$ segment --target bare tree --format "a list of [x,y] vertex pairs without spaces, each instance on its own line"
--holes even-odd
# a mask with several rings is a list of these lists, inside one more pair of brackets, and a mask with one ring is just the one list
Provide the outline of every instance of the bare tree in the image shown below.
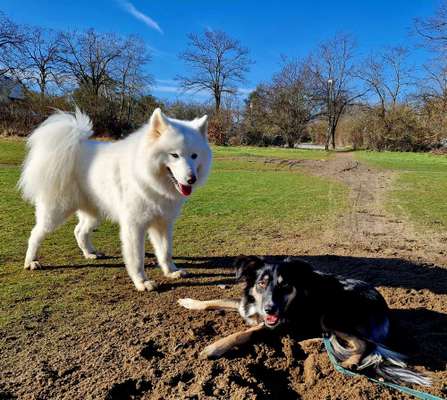
[[62,83],[63,77],[60,61],[60,35],[54,31],[38,28],[28,28],[25,32],[25,38],[18,55],[12,68],[16,77],[21,81],[28,82],[31,87],[37,84],[41,97],[48,93],[49,85],[53,84],[58,86]]
[[23,43],[24,39],[24,35],[20,27],[7,17],[4,13],[0,11],[0,76],[10,72],[10,66],[12,57],[12,53],[16,53],[20,48]]
[[242,46],[239,41],[231,38],[224,31],[207,31],[200,35],[194,33],[188,34],[189,42],[188,49],[179,56],[191,69],[191,74],[188,76],[178,76],[177,78],[185,90],[201,91],[205,91],[209,93],[214,97],[216,114],[219,112],[224,94],[235,94],[237,91],[237,85],[244,82],[246,73],[249,71],[249,67],[252,62],[249,57],[249,53],[248,49]]
[[291,147],[304,136],[307,124],[318,114],[318,103],[314,97],[312,91],[312,75],[306,65],[297,59],[292,61],[286,61],[279,72],[273,76],[272,84],[266,101],[270,103],[271,115],[271,122],[279,127],[280,133],[285,139],[288,146]]
[[418,98],[422,99],[425,102],[434,101],[441,102],[444,111],[447,111],[447,65],[433,60],[422,67],[426,75],[418,81]]
[[270,95],[270,88],[268,84],[261,84],[256,87],[256,89],[250,93],[245,101],[244,120],[244,133],[245,139],[250,138],[249,140],[245,140],[245,144],[259,144],[266,133],[269,137],[273,133],[271,127],[271,123],[269,115],[271,114]]
[[132,107],[138,96],[142,95],[144,90],[148,88],[152,82],[152,77],[142,69],[146,64],[150,62],[151,57],[143,41],[139,37],[131,36],[123,44],[123,49],[120,56],[116,61],[116,85],[120,103],[119,118],[122,122],[125,118],[128,124],[131,118]]
[[150,76],[145,73],[145,66],[150,60],[150,55],[143,41],[134,36],[124,37],[113,34],[99,33],[92,29],[82,32],[66,32],[61,34],[61,62],[64,66],[64,72],[69,76],[74,100],[91,115],[97,131],[119,136],[124,131],[132,129],[132,112],[141,107],[137,104],[138,100],[150,83]]
[[443,0],[440,4],[434,15],[425,19],[416,19],[414,23],[414,28],[416,32],[422,39],[422,46],[429,49],[434,53],[434,57],[422,67],[425,73],[425,77],[419,81],[419,97],[426,101],[430,101],[442,102],[444,111],[447,104],[447,0]]
[[363,63],[357,75],[359,79],[365,82],[366,86],[377,98],[380,106],[381,117],[385,119],[388,107],[394,108],[402,99],[406,88],[412,84],[411,76],[413,71],[412,67],[408,65],[408,49],[401,47],[394,47],[377,54],[370,55]]
[[443,0],[433,16],[423,19],[416,19],[413,27],[422,40],[421,46],[432,51],[433,55],[432,59],[423,65],[424,76],[418,80],[418,93],[417,98],[421,101],[420,108],[421,115],[425,118],[426,126],[425,130],[432,133],[433,141],[437,143],[440,139],[445,138],[447,134],[445,128],[446,124],[447,98],[447,0]]
[[315,87],[315,96],[319,96],[322,102],[322,106],[325,110],[328,124],[325,148],[328,149],[332,142],[332,148],[335,149],[335,139],[336,131],[340,118],[343,114],[347,106],[352,105],[354,101],[364,95],[364,92],[360,93],[354,88],[356,71],[355,60],[355,43],[352,37],[347,34],[339,33],[329,40],[321,44],[315,53],[311,55],[308,65],[314,77]]
[[78,86],[85,89],[95,98],[106,91],[108,85],[113,84],[116,77],[116,60],[122,55],[124,48],[122,39],[113,34],[102,34],[91,29],[84,32],[64,32],[61,36],[61,48],[62,54],[61,61],[65,66],[66,72],[71,75]]
[[434,16],[425,19],[417,18],[414,22],[414,27],[417,34],[423,39],[426,46],[436,52],[445,54],[447,51],[447,1],[443,0],[436,11]]

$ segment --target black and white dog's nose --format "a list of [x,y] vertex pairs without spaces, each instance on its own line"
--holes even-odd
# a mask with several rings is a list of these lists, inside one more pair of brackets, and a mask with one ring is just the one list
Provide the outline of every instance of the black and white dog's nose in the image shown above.
[[187,181],[187,183],[191,185],[195,183],[197,180],[196,176],[194,175],[193,175],[189,177]]
[[267,314],[275,314],[277,310],[276,311],[276,307],[272,304],[266,304],[264,307],[264,312]]

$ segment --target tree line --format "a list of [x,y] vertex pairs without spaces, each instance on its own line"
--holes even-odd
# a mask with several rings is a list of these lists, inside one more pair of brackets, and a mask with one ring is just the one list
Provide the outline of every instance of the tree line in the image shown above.
[[177,118],[192,118],[206,111],[212,116],[209,127],[211,140],[219,144],[277,145],[292,147],[306,140],[323,144],[328,148],[343,145],[380,150],[429,150],[447,145],[446,111],[447,99],[447,0],[445,0],[431,18],[414,20],[412,31],[421,47],[430,52],[431,58],[423,65],[411,65],[412,48],[396,45],[361,57],[355,38],[347,33],[338,33],[320,44],[304,58],[283,57],[277,72],[268,81],[258,84],[242,102],[238,87],[246,83],[246,77],[254,63],[247,48],[223,31],[208,31],[189,34],[187,48],[178,56],[188,68],[188,73],[175,78],[184,91],[206,93],[212,101],[204,103],[162,101],[149,94],[154,78],[147,73],[152,54],[142,39],[136,36],[125,37],[111,33],[102,33],[94,30],[58,32],[40,27],[20,26],[0,12],[0,83],[10,81],[19,82],[25,93],[25,100],[12,102],[4,101],[0,104],[0,129],[3,134],[26,134],[55,108],[73,109],[75,103],[92,117],[96,132],[114,137],[123,136],[145,122],[155,107],[160,106],[169,114]]

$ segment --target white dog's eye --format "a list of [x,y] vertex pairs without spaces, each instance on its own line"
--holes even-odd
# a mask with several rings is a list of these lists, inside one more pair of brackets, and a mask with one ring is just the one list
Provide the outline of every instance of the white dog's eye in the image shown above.
[[179,158],[179,155],[175,153],[170,153],[170,155],[174,158]]
[[192,159],[195,159],[199,156],[195,153],[193,153],[191,156]]

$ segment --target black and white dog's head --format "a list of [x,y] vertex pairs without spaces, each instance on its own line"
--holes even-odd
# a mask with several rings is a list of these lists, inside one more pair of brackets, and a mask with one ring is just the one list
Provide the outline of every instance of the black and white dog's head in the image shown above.
[[262,317],[266,326],[270,328],[276,327],[287,320],[287,311],[305,282],[309,279],[313,272],[312,267],[307,263],[303,261],[295,259],[286,259],[280,262],[269,262],[257,257],[252,256],[238,258],[235,264],[236,268],[236,278],[242,280],[246,283],[244,294],[243,303],[246,307],[250,315],[257,314]]

